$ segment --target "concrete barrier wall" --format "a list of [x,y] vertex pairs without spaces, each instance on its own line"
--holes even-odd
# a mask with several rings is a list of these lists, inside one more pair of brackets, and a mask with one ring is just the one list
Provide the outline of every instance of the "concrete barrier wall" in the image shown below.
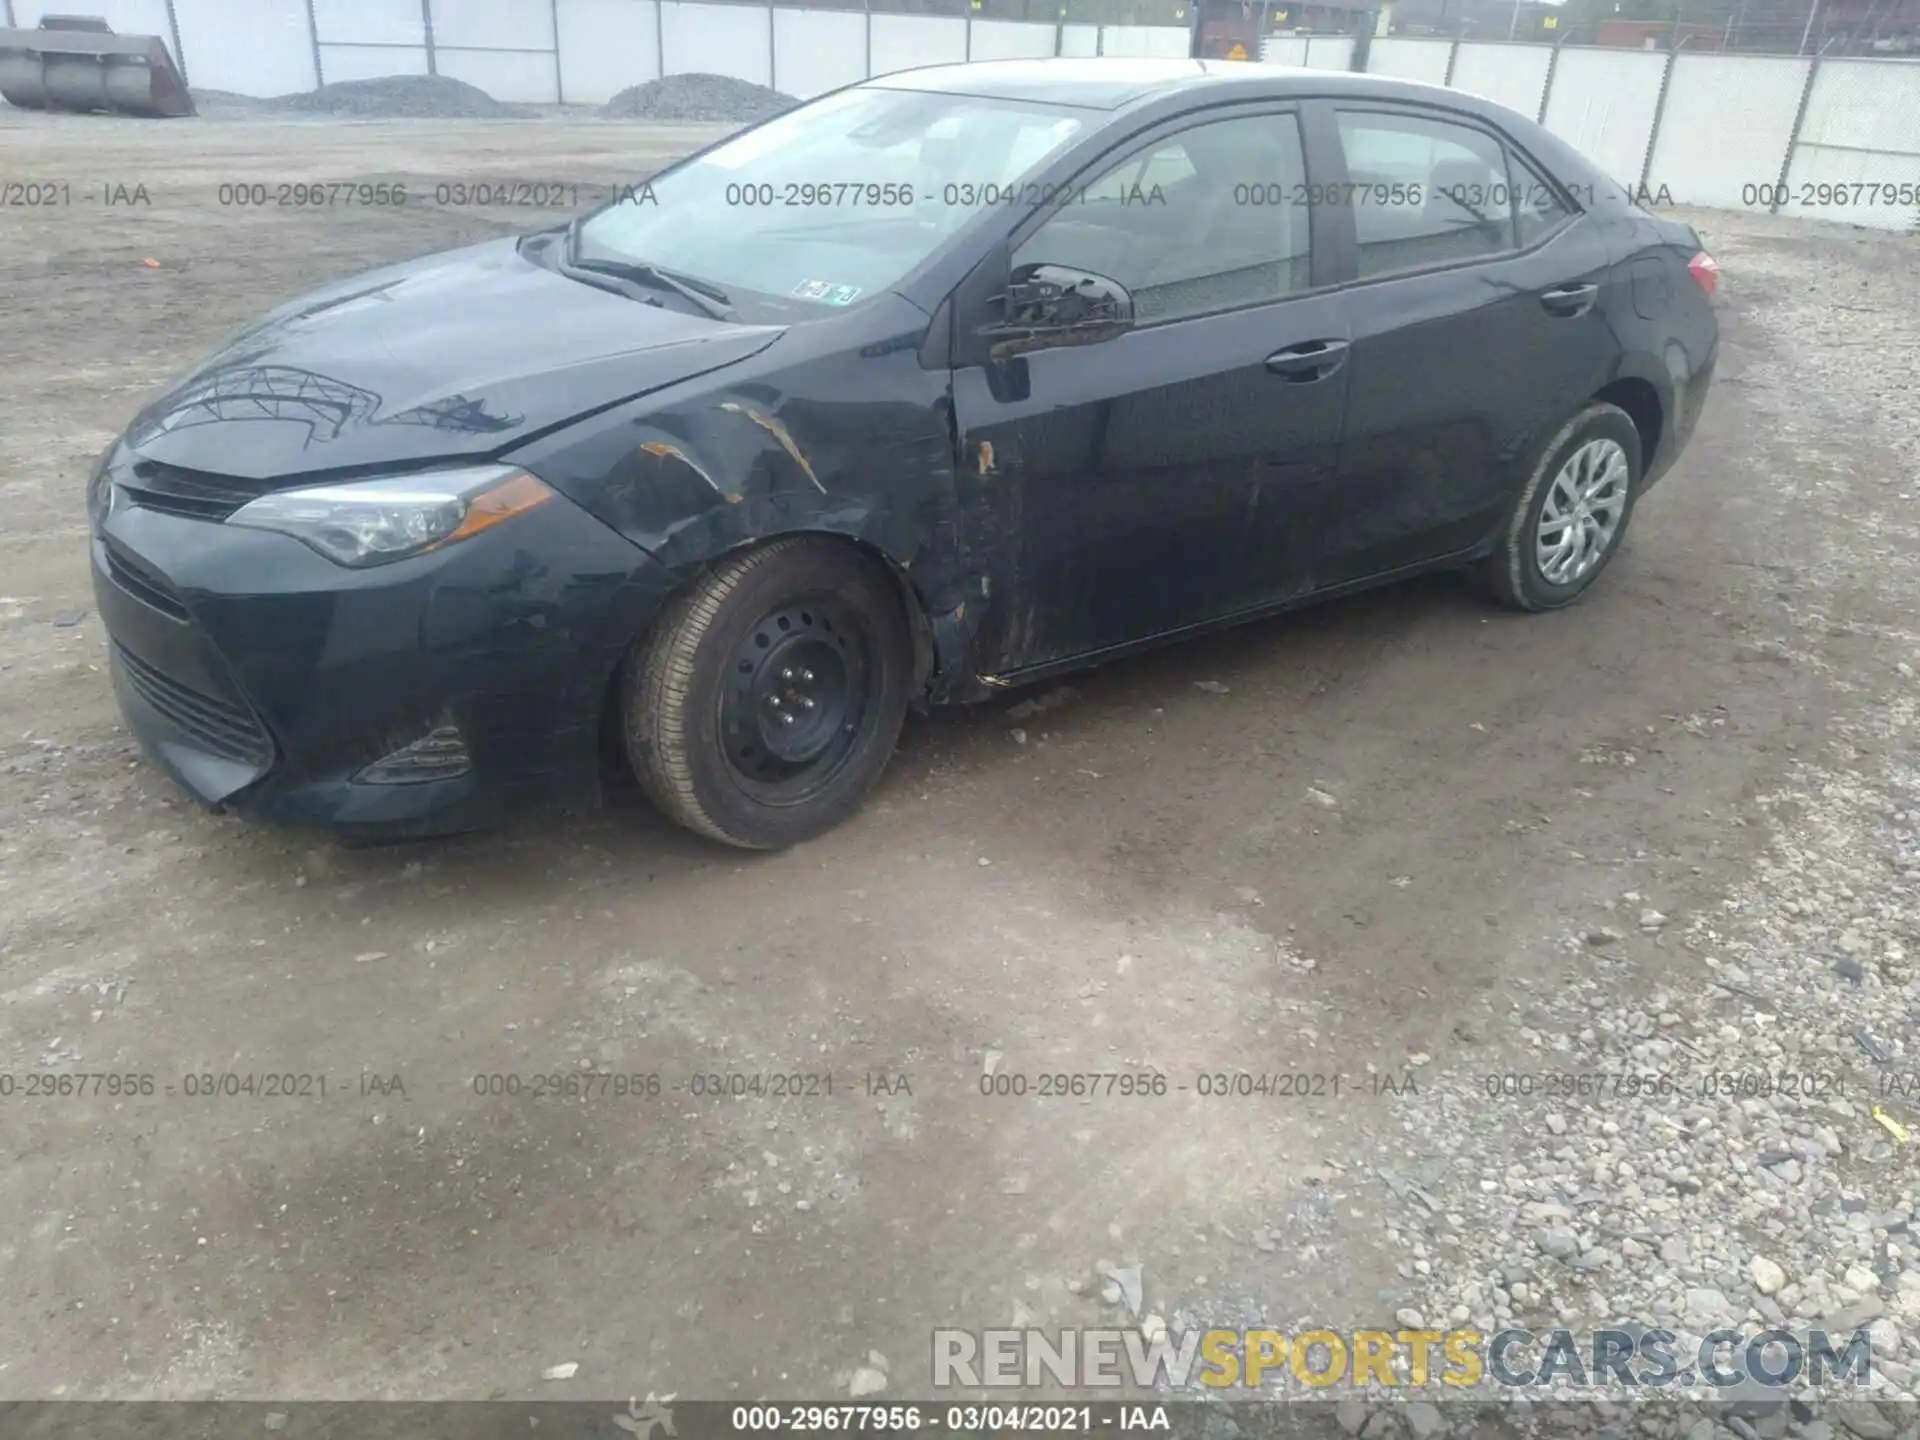
[[1373,40],[1367,63],[1368,72],[1438,85],[1444,83],[1452,42],[1441,40],[1380,37]]
[[1546,46],[1478,42],[1461,44],[1454,61],[1450,86],[1486,98],[1536,119],[1540,113],[1552,51]]
[[1846,59],[1823,61],[1813,81],[1801,132],[1788,169],[1783,213],[1881,228],[1920,228],[1920,207],[1890,202],[1885,187],[1920,184],[1920,101],[1914,83],[1920,63]]
[[655,0],[568,0],[557,8],[564,104],[603,104],[625,88],[660,77],[659,58],[660,23]]
[[1747,187],[1777,182],[1788,148],[1794,119],[1812,62],[1809,58],[1682,54],[1677,58],[1646,183],[1656,194],[1662,186],[1691,203],[1738,209],[1759,199],[1758,192]]
[[930,64],[960,62],[964,60],[967,46],[967,21],[955,18],[884,14],[868,16],[872,29],[871,74],[886,74]]
[[804,100],[867,78],[867,24],[863,13],[779,9],[774,12],[777,88]]
[[1597,162],[1608,174],[1629,185],[1639,182],[1652,140],[1656,108],[1668,59],[1663,53],[1610,48],[1567,48],[1561,52],[1548,96],[1544,121],[1547,128]]
[[193,56],[189,81],[195,87],[253,94],[278,95],[310,90],[318,83],[304,0],[199,0],[177,8],[182,52]]

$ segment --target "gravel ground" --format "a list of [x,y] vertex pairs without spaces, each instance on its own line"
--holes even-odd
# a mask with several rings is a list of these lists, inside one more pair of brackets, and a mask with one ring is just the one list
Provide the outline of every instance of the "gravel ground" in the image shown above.
[[616,118],[638,118],[668,121],[715,121],[750,123],[776,115],[799,104],[798,100],[781,92],[730,76],[694,73],[669,76],[621,91],[604,106],[606,115]]
[[[1792,517],[1756,581],[1757,615],[1738,626],[1737,661],[1764,670],[1818,672],[1829,691],[1816,746],[1783,745],[1777,771],[1719,821],[1768,836],[1746,872],[1717,894],[1699,892],[1644,835],[1626,834],[1605,854],[1566,849],[1567,863],[1615,870],[1617,897],[1546,938],[1559,954],[1557,975],[1513,984],[1482,1018],[1462,1021],[1432,1046],[1475,1055],[1471,1065],[1434,1066],[1426,1053],[1407,1061],[1425,1103],[1407,1107],[1398,1133],[1357,1156],[1338,1182],[1386,1190],[1402,1288],[1387,1295],[1403,1325],[1672,1332],[1683,1383],[1659,1406],[1624,1386],[1543,1388],[1528,1426],[1668,1437],[1912,1437],[1920,1423],[1920,1165],[1920,765],[1913,748],[1920,707],[1915,464],[1920,461],[1920,333],[1907,306],[1856,303],[1879,264],[1915,279],[1916,242],[1828,228],[1820,239],[1771,224],[1705,215],[1697,222],[1734,280],[1727,385],[1755,408],[1754,486],[1787,501]],[[1833,1383],[1822,1397],[1798,1386],[1686,1384],[1702,1336],[1729,1329],[1745,1339],[1780,1328],[1870,1338],[1873,1396]],[[1652,766],[1670,774],[1689,747],[1738,745],[1738,707],[1696,701],[1579,758],[1596,773]],[[1473,1433],[1512,1406],[1374,1405],[1350,1398],[1338,1408],[1341,1428],[1369,1439]],[[1174,1323],[1251,1323],[1245,1310],[1200,1308]],[[1555,806],[1507,822],[1510,831],[1551,834]],[[1539,1348],[1515,1351],[1517,1366],[1538,1365]],[[1298,1328],[1319,1317],[1260,1315]]]

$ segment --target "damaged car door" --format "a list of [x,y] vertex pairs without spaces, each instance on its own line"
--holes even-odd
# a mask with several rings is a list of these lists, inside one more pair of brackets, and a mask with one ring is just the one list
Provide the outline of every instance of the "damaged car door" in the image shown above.
[[1305,569],[1283,544],[1289,513],[1333,478],[1347,397],[1345,300],[1317,287],[1307,169],[1296,110],[1272,103],[1219,108],[1164,123],[1097,161],[1013,231],[955,292],[953,397],[963,468],[966,545],[974,569],[993,578],[978,654],[997,680],[1047,669],[1278,603],[1300,587]]

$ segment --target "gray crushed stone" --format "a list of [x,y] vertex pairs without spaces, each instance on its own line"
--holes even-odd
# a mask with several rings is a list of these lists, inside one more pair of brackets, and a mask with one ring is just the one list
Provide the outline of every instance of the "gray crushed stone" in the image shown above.
[[392,76],[323,85],[319,90],[280,98],[270,103],[275,108],[371,118],[515,118],[522,113],[519,107],[500,102],[475,86],[444,76]]
[[609,101],[602,112],[612,118],[749,123],[772,117],[798,105],[800,101],[781,92],[730,76],[693,73],[669,76],[623,90]]
[[478,88],[447,76],[385,76],[327,84],[316,90],[268,98],[249,97],[224,91],[196,89],[192,92],[198,109],[205,118],[239,118],[278,115],[308,115],[377,119],[471,119],[520,118],[532,112],[497,100]]
[[216,89],[195,88],[190,91],[197,113],[203,118],[246,118],[268,113],[273,101]]

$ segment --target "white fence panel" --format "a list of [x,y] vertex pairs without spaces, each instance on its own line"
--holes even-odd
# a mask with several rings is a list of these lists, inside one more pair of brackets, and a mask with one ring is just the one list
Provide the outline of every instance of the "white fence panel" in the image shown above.
[[262,97],[309,91],[317,86],[304,0],[194,0],[177,8],[182,50],[188,55],[191,85]]
[[[1780,213],[1885,229],[1908,230],[1920,222],[1920,205],[1893,203],[1873,190],[1852,187],[1912,186],[1920,180],[1920,61],[1824,60],[1816,77],[1788,178],[1788,198]],[[1819,191],[1819,186],[1847,186],[1846,190]]]
[[1115,25],[1104,27],[1103,42],[1105,55],[1111,57],[1138,58],[1182,58],[1188,55],[1191,43],[1189,30],[1175,27]]
[[[388,44],[423,45],[425,32],[418,0],[313,0],[314,19],[320,41],[331,44]],[[329,82],[335,79],[331,66],[325,66]],[[416,73],[397,67],[392,73]]]
[[1377,37],[1372,41],[1367,64],[1368,73],[1397,77],[1438,85],[1444,83],[1451,46],[1451,41],[1413,38]]
[[659,78],[655,0],[559,0],[559,36],[564,102],[571,104],[603,104],[625,88]]
[[748,6],[681,3],[677,0],[661,0],[666,74],[701,73],[729,75],[766,86],[772,79],[769,17],[766,9]]
[[1581,151],[1617,181],[1631,188],[1639,183],[1651,133],[1662,75],[1668,58],[1666,53],[1615,49],[1565,47],[1555,68],[1545,119],[1546,128]]
[[1309,68],[1327,70],[1350,71],[1355,41],[1349,36],[1309,37],[1303,63]]
[[549,105],[559,103],[557,78],[553,53],[508,53],[467,49],[439,49],[435,58],[439,74],[476,86],[494,98],[505,102]]
[[1054,25],[1009,21],[975,20],[971,26],[970,57],[975,61],[988,60],[1049,57],[1055,54],[1055,29]]
[[964,60],[966,46],[965,21],[954,18],[874,14],[872,18],[873,32],[873,74],[880,75],[931,64],[960,62]]
[[859,12],[783,9],[775,10],[775,72],[779,90],[804,100],[865,79],[866,16]]
[[321,66],[325,83],[332,84],[347,81],[402,75],[424,75],[429,73],[425,47],[322,44],[321,49]]
[[555,45],[550,0],[431,0],[436,47],[449,48],[475,47],[486,49],[549,50]]
[[1461,44],[1455,63],[1450,87],[1502,104],[1533,120],[1539,115],[1552,53],[1550,46],[1478,42]]
[[1264,63],[1285,65],[1298,67],[1306,65],[1307,38],[1298,36],[1268,36],[1262,42],[1260,59]]
[[1748,55],[1682,54],[1676,60],[1647,183],[1652,192],[1666,187],[1674,201],[1683,204],[1745,209],[1752,201],[1742,199],[1745,186],[1770,185],[1779,178],[1810,59]]
[[1092,57],[1101,54],[1100,43],[1100,26],[1072,23],[1061,26],[1061,55],[1075,57]]

